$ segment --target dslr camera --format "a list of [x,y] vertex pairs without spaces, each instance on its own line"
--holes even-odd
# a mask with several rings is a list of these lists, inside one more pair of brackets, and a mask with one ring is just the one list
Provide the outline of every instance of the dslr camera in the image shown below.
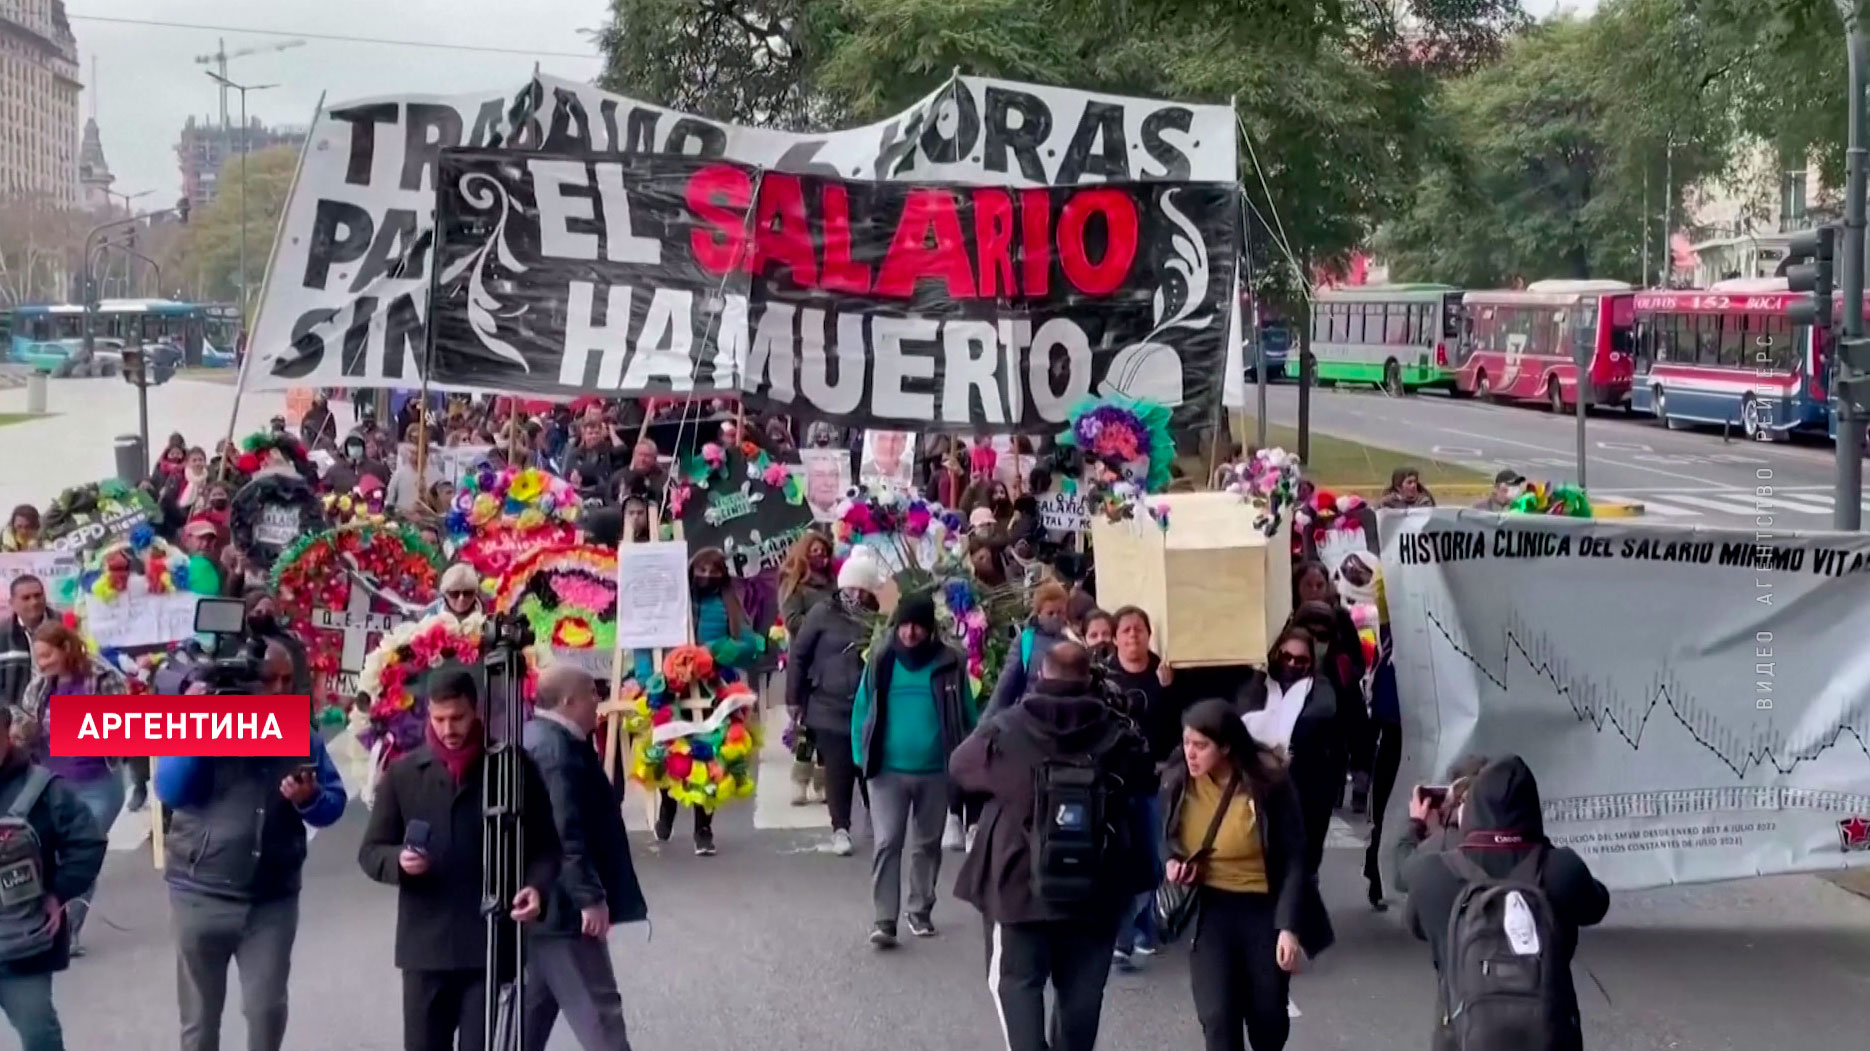
[[1116,649],[1114,643],[1105,642],[1093,647],[1090,652],[1091,692],[1115,712],[1133,724],[1137,724],[1144,713],[1145,698],[1134,691],[1126,691],[1110,679],[1110,670],[1116,663]]
[[183,694],[196,685],[205,685],[210,695],[252,695],[262,693],[262,667],[268,644],[264,636],[249,630],[244,602],[238,599],[203,598],[197,603],[194,628],[197,633],[213,636],[213,646],[204,647],[198,639],[193,639],[157,668],[152,677],[153,692],[166,695]]

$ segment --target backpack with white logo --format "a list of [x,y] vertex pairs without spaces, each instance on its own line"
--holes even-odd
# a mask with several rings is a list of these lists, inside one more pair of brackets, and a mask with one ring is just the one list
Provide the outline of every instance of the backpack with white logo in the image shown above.
[[50,772],[37,765],[30,767],[12,801],[0,815],[0,964],[37,956],[53,947],[56,931],[45,910],[46,887],[43,844],[27,818],[53,777]]
[[1002,738],[1034,763],[1034,790],[1029,841],[1030,882],[1035,899],[1060,908],[1087,904],[1106,898],[1113,869],[1104,862],[1128,849],[1134,840],[1133,815],[1109,759],[1126,742],[1127,731],[1115,722],[1098,742],[1084,752],[1067,756],[1045,756],[1024,730],[1016,729]]
[[1458,849],[1441,854],[1454,873],[1465,881],[1450,914],[1440,977],[1443,996],[1443,1027],[1455,1051],[1550,1051],[1573,1042],[1567,1036],[1577,1024],[1569,1004],[1570,971],[1564,961],[1557,960],[1556,918],[1540,881],[1547,850],[1541,846],[1523,858],[1505,878],[1494,878]]

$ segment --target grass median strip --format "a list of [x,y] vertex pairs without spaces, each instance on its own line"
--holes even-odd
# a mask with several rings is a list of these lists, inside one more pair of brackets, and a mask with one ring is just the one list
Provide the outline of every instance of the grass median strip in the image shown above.
[[45,416],[37,416],[25,413],[0,413],[0,427],[36,419],[45,418]]
[[[1403,466],[1418,470],[1422,483],[1440,498],[1481,494],[1491,488],[1492,476],[1469,467],[1427,457],[1373,446],[1312,430],[1310,456],[1304,472],[1321,487],[1340,493],[1353,493],[1368,498],[1376,496],[1388,485],[1393,471]],[[1267,428],[1267,444],[1293,452],[1298,448],[1297,430],[1290,427],[1270,423]],[[1250,445],[1258,430],[1253,418],[1244,416],[1241,430]]]

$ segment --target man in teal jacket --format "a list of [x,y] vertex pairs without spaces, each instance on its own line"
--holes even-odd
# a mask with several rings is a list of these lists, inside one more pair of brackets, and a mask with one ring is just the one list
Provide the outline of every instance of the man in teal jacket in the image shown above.
[[897,921],[902,912],[901,865],[904,842],[909,840],[911,860],[907,921],[911,933],[922,938],[937,934],[931,918],[941,858],[941,839],[951,797],[946,765],[951,754],[971,732],[980,715],[961,652],[940,642],[933,598],[919,593],[900,600],[886,644],[869,662],[852,704],[853,757],[868,783],[875,842],[872,887],[875,921],[869,941],[880,949],[897,945]]

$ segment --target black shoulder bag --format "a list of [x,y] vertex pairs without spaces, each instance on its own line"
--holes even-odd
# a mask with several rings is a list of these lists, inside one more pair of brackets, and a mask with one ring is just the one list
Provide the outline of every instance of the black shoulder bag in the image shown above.
[[[1199,880],[1190,884],[1173,883],[1166,880],[1155,891],[1153,904],[1159,941],[1165,945],[1172,943],[1190,926],[1197,910]],[[1184,863],[1199,866],[1209,855],[1232,801],[1239,790],[1241,778],[1237,770],[1229,779],[1214,816],[1204,835],[1200,848]]]

